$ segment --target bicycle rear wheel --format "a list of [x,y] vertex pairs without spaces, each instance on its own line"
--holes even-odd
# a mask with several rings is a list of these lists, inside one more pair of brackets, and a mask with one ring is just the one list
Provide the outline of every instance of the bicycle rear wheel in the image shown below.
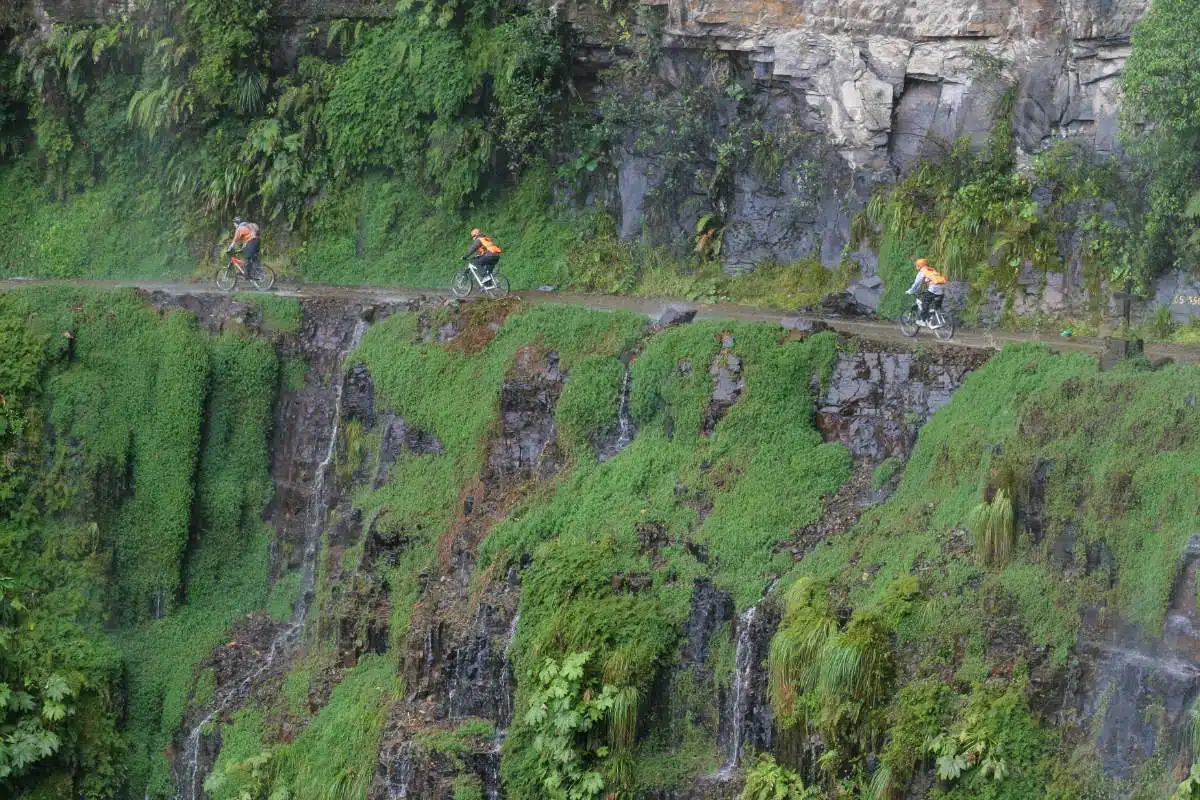
[[509,294],[510,288],[509,280],[502,274],[496,272],[491,275],[492,283],[484,289],[485,295],[489,298],[495,300],[504,298]]
[[260,291],[267,291],[273,287],[275,280],[275,273],[271,268],[261,265],[257,269],[255,276],[251,279],[251,283]]
[[464,298],[470,295],[474,287],[474,282],[468,269],[464,269],[454,274],[450,287],[450,291],[455,297]]
[[900,321],[900,329],[903,335],[907,337],[912,337],[916,335],[918,331],[917,319],[915,310],[911,308],[906,310],[901,314]]
[[933,332],[936,338],[940,341],[946,342],[951,340],[954,334],[954,322],[952,317],[939,311],[934,312],[936,324],[933,328]]
[[237,270],[230,264],[217,271],[215,275],[215,281],[218,288],[225,291],[233,291],[237,284],[238,278]]

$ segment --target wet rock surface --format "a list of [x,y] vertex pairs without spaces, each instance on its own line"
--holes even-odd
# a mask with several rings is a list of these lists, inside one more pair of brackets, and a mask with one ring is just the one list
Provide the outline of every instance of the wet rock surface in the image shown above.
[[669,304],[655,319],[655,323],[660,326],[666,327],[685,324],[692,322],[697,314],[697,310],[680,304]]
[[[216,680],[212,701],[188,711],[176,740],[172,768],[187,800],[201,796],[203,782],[220,750],[219,736],[209,735],[203,722],[227,718],[267,682],[286,671],[312,602],[317,538],[322,533],[330,507],[337,502],[335,487],[327,480],[332,451],[336,443],[345,384],[342,379],[343,359],[365,332],[367,324],[357,309],[338,301],[316,299],[302,304],[300,332],[276,339],[277,354],[282,358],[302,358],[309,367],[304,385],[297,389],[284,387],[277,401],[269,470],[277,491],[266,515],[276,532],[271,549],[271,576],[274,581],[286,570],[297,569],[301,574],[301,595],[288,623],[276,623],[264,614],[253,615],[236,627],[233,639],[209,658]],[[164,311],[180,306],[206,315],[204,325],[215,330],[229,330],[231,316],[245,312],[227,297],[197,298],[180,294],[175,307],[163,296],[151,300]]]
[[940,408],[949,402],[951,396],[969,373],[988,359],[988,352],[958,348],[938,348],[922,353],[913,353],[866,340],[856,340],[856,345],[842,347],[827,386],[819,392],[815,418],[817,426],[827,441],[840,441],[849,448],[853,456],[878,462],[890,456],[908,458],[920,427]]
[[1200,616],[1196,601],[1196,582],[1200,566],[1200,531],[1192,537],[1182,556],[1164,625],[1156,637],[1118,623],[1096,627],[1096,620],[1086,620],[1084,640],[1076,666],[1075,690],[1068,693],[1065,709],[1083,730],[1094,731],[1097,755],[1106,774],[1118,779],[1133,778],[1153,755],[1172,763],[1189,726],[1191,704],[1200,693]]
[[872,488],[874,464],[863,457],[855,461],[850,476],[833,496],[823,499],[823,509],[820,519],[793,531],[793,539],[782,545],[797,560],[804,558],[820,544],[831,536],[849,531],[868,508],[887,499],[900,475],[900,470],[883,486],[876,490]]
[[742,375],[742,358],[733,352],[735,342],[732,335],[726,334],[722,338],[722,347],[711,363],[709,373],[713,381],[713,389],[702,420],[702,432],[706,435],[710,435],[720,420],[725,414],[739,399],[745,387],[745,381]]
[[424,733],[471,717],[491,720],[499,733],[494,741],[473,743],[471,752],[463,756],[466,771],[477,778],[486,798],[500,797],[499,770],[501,733],[512,720],[514,683],[509,652],[517,623],[516,610],[520,587],[519,573],[514,569],[472,592],[477,549],[493,522],[530,487],[558,472],[563,459],[557,447],[553,413],[566,376],[559,368],[557,354],[527,348],[519,352],[501,387],[499,423],[487,445],[485,463],[478,480],[468,485],[460,501],[461,514],[439,542],[437,570],[428,575],[416,608],[402,661],[410,697],[391,708],[381,747],[379,766],[370,791],[373,800],[407,797],[451,797],[448,787],[455,771],[413,744]]

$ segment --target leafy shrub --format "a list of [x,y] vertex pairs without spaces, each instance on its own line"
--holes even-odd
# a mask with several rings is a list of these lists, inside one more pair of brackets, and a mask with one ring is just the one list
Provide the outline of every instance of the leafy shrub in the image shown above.
[[124,742],[116,729],[114,694],[120,674],[119,655],[102,637],[100,604],[87,590],[103,579],[103,561],[93,527],[44,529],[0,521],[0,559],[6,574],[0,574],[0,789],[10,796],[51,796],[65,792],[86,797],[105,797],[117,792],[123,776],[118,759]]
[[821,794],[814,788],[806,788],[800,775],[796,772],[779,765],[771,755],[765,754],[759,756],[753,766],[747,771],[745,784],[739,796],[739,800],[817,800]]
[[593,743],[597,740],[591,733],[612,709],[616,690],[613,686],[598,687],[585,680],[584,668],[591,656],[590,651],[568,655],[561,664],[547,658],[537,678],[537,687],[531,695],[524,721],[533,731],[533,749],[537,759],[540,782],[546,797],[552,800],[584,800],[600,796],[605,785],[601,770],[609,748]]
[[800,726],[802,733],[820,732],[829,748],[865,744],[871,730],[879,726],[878,706],[890,683],[893,667],[887,629],[878,614],[857,610],[843,629],[825,595],[825,587],[801,577],[787,592],[783,617],[770,646],[768,666],[772,703],[783,727]]

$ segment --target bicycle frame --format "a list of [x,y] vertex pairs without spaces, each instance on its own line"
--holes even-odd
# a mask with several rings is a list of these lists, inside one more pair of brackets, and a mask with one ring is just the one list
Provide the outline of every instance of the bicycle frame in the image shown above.
[[488,283],[485,284],[476,267],[472,262],[468,262],[468,269],[472,275],[473,278],[481,289],[484,289],[495,285],[495,281],[490,273],[487,277]]

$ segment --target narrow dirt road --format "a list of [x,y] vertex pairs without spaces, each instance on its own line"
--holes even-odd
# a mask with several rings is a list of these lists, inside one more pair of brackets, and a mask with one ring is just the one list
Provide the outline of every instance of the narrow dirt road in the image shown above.
[[[794,313],[785,310],[724,304],[706,305],[666,299],[569,293],[526,291],[512,293],[526,302],[574,305],[601,311],[626,311],[655,317],[671,302],[697,309],[697,319],[733,320],[780,324],[786,319],[819,321],[840,332],[895,343],[920,343],[932,346],[944,346],[924,330],[914,339],[904,338],[895,322]],[[1103,351],[1103,340],[1086,337],[1067,338],[1031,332],[966,329],[957,331],[948,345],[982,349],[999,349],[1012,342],[1040,342],[1057,351],[1099,354]],[[353,302],[392,301],[444,298],[448,293],[432,289],[408,289],[399,287],[304,285],[279,284],[269,294],[299,298],[340,298]],[[1,279],[0,292],[31,285],[70,285],[101,288],[130,288],[177,295],[225,294],[207,281],[73,280],[25,279]],[[1169,358],[1180,363],[1200,363],[1200,348],[1148,343],[1144,350],[1149,359]]]

